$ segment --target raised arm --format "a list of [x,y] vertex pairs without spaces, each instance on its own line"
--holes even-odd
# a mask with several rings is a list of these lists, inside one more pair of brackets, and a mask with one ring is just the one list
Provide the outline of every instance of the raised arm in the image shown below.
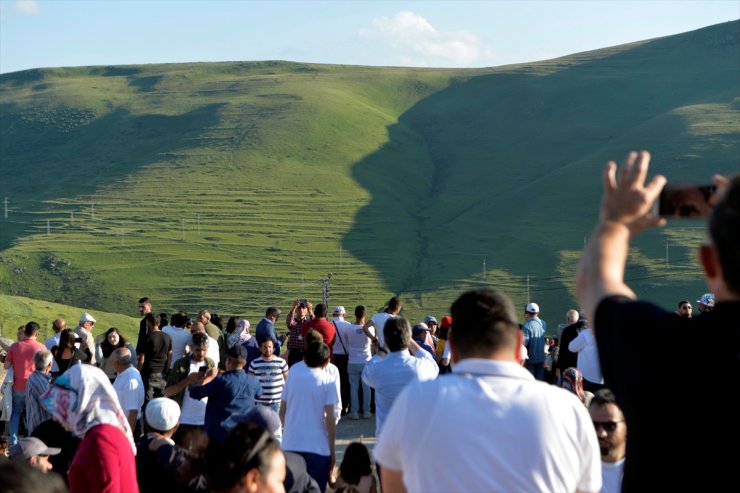
[[625,284],[624,275],[630,239],[646,229],[664,225],[665,220],[652,214],[652,208],[667,180],[659,174],[648,185],[644,185],[651,155],[645,150],[638,153],[632,151],[625,160],[618,175],[616,163],[612,161],[608,163],[603,176],[604,196],[602,201],[600,219],[582,255],[577,274],[577,292],[579,302],[585,311],[589,320],[593,320],[598,303],[607,296],[620,295],[635,299],[635,293]]

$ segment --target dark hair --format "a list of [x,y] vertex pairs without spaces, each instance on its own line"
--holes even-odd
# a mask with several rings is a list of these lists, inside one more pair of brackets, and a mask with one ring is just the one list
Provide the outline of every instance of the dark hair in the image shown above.
[[268,317],[272,316],[279,317],[280,315],[280,311],[277,307],[273,306],[269,306],[271,307],[268,307],[265,313],[265,316]]
[[407,349],[411,338],[411,330],[410,323],[404,317],[397,317],[393,318],[389,318],[385,323],[383,330],[386,344],[391,352],[395,352]]
[[[106,331],[105,336],[103,340],[100,344],[104,357],[108,358],[115,349],[125,347],[127,341],[121,332],[115,327],[111,327]],[[112,332],[116,332],[119,336],[119,343],[114,346],[108,341],[108,335],[112,333]]]
[[160,327],[169,325],[169,321],[170,319],[169,315],[165,312],[163,312],[159,314],[159,315],[161,323],[160,322]]
[[[150,325],[160,327],[161,321],[161,315],[153,314],[155,313],[150,312],[144,317],[145,323],[149,324]],[[166,324],[166,319],[165,322]]]
[[437,331],[437,335],[439,339],[447,340],[449,335],[449,327],[446,326],[438,325]]
[[307,346],[304,356],[304,361],[309,368],[315,368],[322,367],[329,361],[331,354],[330,348],[324,342],[313,342]]
[[223,322],[222,318],[219,314],[215,313],[214,312],[211,316],[210,322],[216,326],[221,330],[223,330]]
[[192,335],[192,346],[199,347],[208,346],[209,342],[208,335],[199,331],[198,333]]
[[316,305],[314,309],[314,316],[318,318],[325,317],[326,317],[328,309],[327,310],[327,305],[321,303]]
[[310,329],[304,337],[304,340],[306,348],[313,342],[323,342],[323,335],[315,329]]
[[171,323],[173,326],[182,328],[189,319],[187,313],[181,311],[172,315],[171,319]]
[[[70,329],[65,329],[60,332],[60,341],[58,347],[61,351],[67,348],[73,349],[75,342],[75,333]],[[61,353],[59,355],[61,358]]]
[[281,451],[279,443],[269,431],[253,423],[240,423],[230,431],[225,441],[219,445],[214,441],[207,452],[206,461],[206,474],[209,491],[230,491],[251,469],[257,469],[263,478],[269,474],[274,454]]
[[401,302],[399,298],[395,296],[388,301],[387,312],[390,313],[394,312],[398,309],[401,308]]
[[8,460],[4,458],[0,460],[0,476],[2,479],[3,491],[11,491],[17,493],[60,493],[68,491],[61,476],[57,474],[43,474],[37,469],[29,465],[28,461]]
[[683,300],[678,303],[678,308],[682,308],[680,307],[684,304],[690,304],[690,301],[686,300]]
[[617,402],[616,397],[612,391],[608,388],[602,388],[595,392],[591,401],[589,407],[595,405],[601,405],[614,404],[618,406]]
[[465,292],[451,305],[451,315],[454,322],[454,329],[449,336],[458,354],[462,357],[469,357],[477,355],[486,356],[493,352],[505,347],[515,348],[518,340],[517,334],[518,326],[518,321],[513,303],[505,294],[496,290],[481,289]]
[[24,332],[27,337],[30,337],[34,335],[39,332],[40,328],[40,326],[37,322],[33,321],[29,321],[25,326]]
[[143,297],[139,299],[138,303],[141,304],[150,304],[151,306],[151,302],[149,297]]
[[353,485],[358,485],[362,476],[368,475],[372,473],[372,464],[369,452],[366,446],[360,442],[352,442],[346,448],[341,465],[339,467],[339,474],[346,483]]
[[241,317],[233,316],[232,316],[228,318],[227,322],[226,327],[224,331],[230,334],[234,332],[236,329],[238,321]]
[[366,307],[363,305],[357,305],[354,311],[355,317],[359,319],[360,318],[364,317],[366,314]]
[[729,289],[736,294],[740,295],[740,249],[740,174],[732,177],[727,187],[722,193],[709,218],[709,233],[713,244],[718,254],[720,264],[722,268],[722,276]]

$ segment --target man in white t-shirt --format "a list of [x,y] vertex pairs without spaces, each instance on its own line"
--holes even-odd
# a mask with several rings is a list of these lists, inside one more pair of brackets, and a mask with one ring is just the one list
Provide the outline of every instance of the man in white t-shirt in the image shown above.
[[610,389],[604,388],[595,393],[589,405],[589,413],[596,431],[601,454],[602,474],[602,484],[601,493],[620,493],[622,489],[622,482],[626,449],[627,428],[624,416],[616,401],[616,397]]
[[116,392],[121,407],[129,422],[130,426],[135,438],[138,438],[141,427],[137,429],[137,425],[145,399],[145,391],[143,381],[139,372],[133,364],[132,355],[129,349],[125,348],[118,348],[113,352],[111,356],[117,376],[112,386]]
[[280,416],[283,427],[282,449],[288,452],[296,452],[306,460],[306,468],[309,475],[316,480],[321,492],[325,491],[330,472],[335,464],[335,436],[336,432],[335,407],[340,399],[336,383],[324,368],[329,364],[330,348],[324,343],[319,341],[308,344],[304,356],[304,365],[296,364],[292,367],[283,392],[280,410]]
[[[44,344],[47,350],[51,351],[54,346],[58,346],[60,342],[61,331],[67,329],[66,321],[60,318],[55,320],[52,324],[52,328],[54,332],[54,335],[45,340]],[[54,376],[58,375],[59,369],[55,359],[52,359],[52,365],[51,374]]]
[[362,328],[363,331],[378,347],[387,349],[383,331],[385,324],[387,320],[398,316],[402,308],[401,300],[395,296],[390,299],[384,312],[374,314],[369,321],[364,324]]
[[190,320],[185,313],[180,312],[172,315],[171,324],[161,329],[162,332],[170,336],[172,348],[172,357],[170,361],[170,368],[172,368],[176,362],[184,356],[187,348],[191,341],[191,333],[185,329],[185,323]]
[[202,333],[207,335],[209,341],[208,350],[206,356],[214,361],[217,367],[221,361],[220,356],[220,349],[218,343],[219,342],[208,334],[205,325],[201,322],[195,322],[191,327],[190,331],[191,335],[191,343],[192,341],[192,335],[198,333]]
[[362,379],[362,373],[366,364],[371,358],[371,339],[363,332],[362,327],[365,323],[366,309],[364,305],[358,305],[355,309],[355,324],[349,324],[346,333],[348,356],[348,370],[350,385],[350,419],[359,419],[359,395],[362,391],[362,417],[368,419],[372,417],[370,410],[370,403],[371,399],[370,388]]
[[[374,451],[375,460],[382,466],[381,474],[384,491],[417,491],[432,492],[455,491],[563,491],[598,492],[601,487],[601,469],[598,444],[587,411],[579,400],[562,389],[538,381],[518,362],[522,338],[513,304],[504,294],[489,289],[466,292],[450,307],[455,326],[449,338],[455,369],[454,373],[431,381],[411,382],[396,399],[379,435]],[[419,410],[424,410],[424,419],[419,419]],[[442,422],[441,427],[428,425]]]

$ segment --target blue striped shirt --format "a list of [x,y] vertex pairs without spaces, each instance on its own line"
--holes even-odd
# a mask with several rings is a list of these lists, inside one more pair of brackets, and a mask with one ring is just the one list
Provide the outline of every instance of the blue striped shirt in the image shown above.
[[40,397],[50,388],[50,383],[51,375],[35,370],[29,377],[26,387],[26,419],[28,432],[29,436],[38,425],[47,420],[52,419],[51,415],[42,404]]

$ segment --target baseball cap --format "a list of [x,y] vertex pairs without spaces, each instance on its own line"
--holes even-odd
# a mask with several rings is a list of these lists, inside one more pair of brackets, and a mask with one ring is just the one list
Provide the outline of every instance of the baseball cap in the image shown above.
[[440,324],[441,327],[445,327],[448,328],[452,326],[453,322],[452,317],[448,315],[442,318]]
[[227,352],[227,356],[237,359],[246,361],[248,358],[248,353],[247,348],[240,344],[236,344],[230,348]]
[[96,322],[95,318],[90,315],[91,314],[84,312],[80,317],[79,323],[82,324],[88,322],[96,323]]
[[531,313],[539,313],[540,311],[539,306],[535,303],[528,303],[525,308],[526,312]]
[[701,296],[701,297],[697,302],[705,305],[711,307],[713,307],[715,302],[713,293],[706,293]]
[[422,332],[430,330],[426,324],[424,323],[420,323],[415,325],[412,329],[412,335],[416,335]]
[[429,323],[433,323],[439,325],[439,324],[436,318],[428,315],[424,318],[423,323],[428,325]]
[[244,414],[232,415],[225,423],[226,428],[232,428],[240,423],[252,423],[262,427],[272,433],[276,433],[280,428],[281,425],[278,413],[269,407],[262,405],[257,405]]
[[344,307],[342,306],[336,306],[333,310],[333,314],[345,314],[346,312]]
[[10,459],[19,460],[28,460],[35,456],[45,456],[56,455],[62,452],[60,448],[49,447],[41,440],[35,437],[21,437],[16,445],[12,446],[9,451],[9,455]]
[[174,428],[178,423],[180,416],[180,407],[174,400],[164,397],[160,397],[151,400],[147,405],[145,411],[145,418],[150,427],[158,431],[166,432]]

